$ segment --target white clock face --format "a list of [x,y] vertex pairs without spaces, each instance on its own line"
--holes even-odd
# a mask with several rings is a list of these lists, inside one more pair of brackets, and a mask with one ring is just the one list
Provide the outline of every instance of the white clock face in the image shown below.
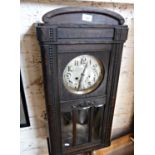
[[72,93],[79,94],[84,94],[89,93],[96,89],[99,85],[103,79],[104,69],[102,64],[98,59],[93,56],[89,55],[81,55],[77,57],[76,57],[69,62],[66,66],[63,73],[63,82],[66,89]]

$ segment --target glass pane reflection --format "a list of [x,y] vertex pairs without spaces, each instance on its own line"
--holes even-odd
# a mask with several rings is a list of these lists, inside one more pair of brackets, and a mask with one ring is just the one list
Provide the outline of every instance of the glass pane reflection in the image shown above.
[[68,147],[72,145],[72,127],[73,129],[72,125],[73,127],[72,120],[72,113],[70,112],[65,112],[63,113],[62,114],[61,120],[62,134],[62,139],[63,147]]
[[63,112],[62,114],[61,121],[62,133],[62,137],[63,147],[67,147],[71,146],[84,144],[90,142],[94,142],[99,141],[101,140],[101,136],[102,124],[104,110],[103,105],[97,105],[99,106],[75,108],[72,112]]
[[94,122],[93,125],[93,133],[92,138],[93,136],[92,141],[96,141],[101,139],[101,133],[102,127],[103,113],[103,106],[102,105],[98,107],[95,107],[94,109],[93,122]]
[[76,141],[77,145],[87,143],[88,141],[88,136],[89,120],[89,112],[90,108],[82,109],[82,108],[78,110],[77,117],[77,126],[76,124],[77,130],[77,139]]

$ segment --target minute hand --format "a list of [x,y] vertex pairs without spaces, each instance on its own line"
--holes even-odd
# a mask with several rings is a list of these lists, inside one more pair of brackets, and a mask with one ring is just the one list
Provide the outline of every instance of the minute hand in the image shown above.
[[80,81],[79,79],[78,91],[80,88],[82,79],[83,79],[84,74],[87,67],[88,63],[87,63],[84,68],[82,73],[81,74]]

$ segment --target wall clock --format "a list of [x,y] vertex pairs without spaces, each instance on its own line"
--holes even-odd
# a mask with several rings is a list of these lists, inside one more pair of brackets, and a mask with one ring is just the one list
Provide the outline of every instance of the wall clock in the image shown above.
[[93,150],[109,146],[111,141],[111,129],[117,89],[123,44],[127,37],[128,27],[124,25],[124,19],[117,13],[107,10],[100,10],[95,8],[83,7],[68,7],[54,10],[47,13],[43,16],[43,23],[36,24],[36,30],[41,50],[43,69],[46,105],[49,129],[48,147],[50,155],[73,155],[90,152]]

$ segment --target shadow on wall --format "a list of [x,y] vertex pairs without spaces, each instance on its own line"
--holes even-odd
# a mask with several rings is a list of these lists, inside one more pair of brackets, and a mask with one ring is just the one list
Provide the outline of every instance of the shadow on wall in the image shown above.
[[113,140],[126,135],[130,133],[133,133],[133,130],[132,121],[130,126],[130,123],[129,125],[122,128],[118,128],[114,129],[112,133],[111,138]]
[[35,31],[35,25],[33,24],[29,29],[21,38],[21,55],[20,53],[21,59],[21,69],[26,98],[30,121],[31,126],[27,128],[22,128],[21,133],[21,140],[24,144],[21,145],[21,150],[28,150],[26,151],[33,150],[33,149],[37,151],[39,152],[34,154],[40,154],[40,150],[41,148],[43,153],[46,152],[47,154],[47,145],[46,141],[47,135],[47,123],[45,113],[45,104],[43,80],[41,61],[40,50],[36,36]]

